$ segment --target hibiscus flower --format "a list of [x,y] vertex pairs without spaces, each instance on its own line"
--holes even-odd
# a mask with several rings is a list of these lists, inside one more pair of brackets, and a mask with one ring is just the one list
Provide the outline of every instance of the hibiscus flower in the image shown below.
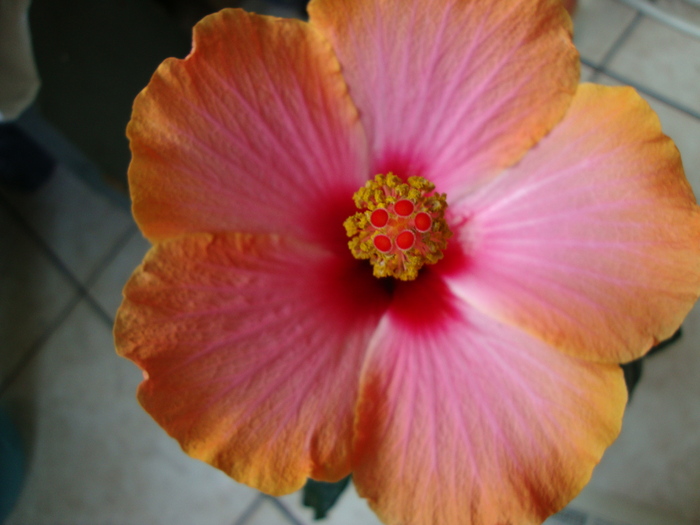
[[153,246],[126,286],[115,329],[117,350],[145,371],[137,396],[145,409],[192,456],[211,463],[239,481],[276,496],[296,491],[310,478],[334,482],[352,473],[356,487],[382,520],[391,525],[534,524],[560,509],[584,487],[602,454],[618,434],[627,397],[620,364],[639,357],[678,328],[700,291],[700,216],[677,151],[647,104],[631,89],[578,84],[578,55],[571,41],[571,22],[559,0],[312,0],[309,22],[275,19],[229,9],[207,17],[195,27],[193,51],[185,60],[166,59],[136,101],[128,130],[133,156],[129,174],[134,217]]

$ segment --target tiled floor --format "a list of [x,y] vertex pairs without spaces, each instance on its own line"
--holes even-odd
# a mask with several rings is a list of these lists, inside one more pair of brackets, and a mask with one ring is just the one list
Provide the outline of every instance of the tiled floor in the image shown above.
[[[0,190],[0,236],[3,248],[0,258],[0,402],[18,422],[29,449],[27,480],[21,498],[7,525],[90,524],[208,524],[265,525],[311,523],[311,512],[299,505],[299,494],[273,500],[229,480],[226,476],[188,457],[137,407],[133,392],[141,377],[135,366],[114,356],[110,329],[124,282],[147,248],[126,210],[76,172],[61,165],[48,184],[32,195]],[[606,454],[591,483],[591,488],[700,524],[700,309],[696,309],[686,323],[684,339],[674,348],[650,359],[629,410],[621,437]],[[659,114],[666,132],[674,138],[683,154],[689,179],[700,194],[700,43],[644,17],[615,0],[582,0],[576,19],[576,39],[584,63],[582,79],[611,84],[632,83],[640,89]],[[352,489],[345,494],[326,522],[330,525],[373,524],[379,523]],[[657,3],[700,24],[700,10],[679,6],[677,0],[661,0]]]

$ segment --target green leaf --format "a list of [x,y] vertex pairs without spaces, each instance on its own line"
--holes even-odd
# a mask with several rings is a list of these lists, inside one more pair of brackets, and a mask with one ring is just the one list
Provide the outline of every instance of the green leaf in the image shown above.
[[335,483],[321,482],[310,479],[307,482],[303,490],[303,505],[314,509],[314,520],[324,519],[329,511],[335,504],[343,492],[347,487],[351,479],[351,475]]

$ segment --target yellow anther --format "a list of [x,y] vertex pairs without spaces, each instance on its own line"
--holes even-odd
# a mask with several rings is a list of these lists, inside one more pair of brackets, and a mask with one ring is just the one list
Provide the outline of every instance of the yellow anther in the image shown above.
[[451,233],[444,218],[445,210],[447,206],[445,194],[434,193],[435,185],[421,177],[410,177],[405,181],[390,173],[377,175],[356,192],[353,198],[359,212],[348,218],[344,224],[347,233],[350,238],[349,247],[354,257],[369,260],[373,266],[373,272],[376,277],[392,277],[407,281],[415,279],[424,264],[433,264],[441,259]]

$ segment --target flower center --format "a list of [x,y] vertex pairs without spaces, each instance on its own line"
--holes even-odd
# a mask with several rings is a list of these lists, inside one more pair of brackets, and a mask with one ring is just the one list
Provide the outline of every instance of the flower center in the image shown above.
[[421,177],[409,177],[406,182],[391,173],[377,175],[356,192],[353,198],[359,212],[348,218],[344,223],[348,235],[351,239],[348,244],[353,256],[358,259],[369,259],[373,267],[373,274],[377,277],[393,277],[406,281],[415,279],[424,264],[434,264],[443,257],[443,252],[452,234],[444,219],[444,212],[447,206],[445,194],[435,193],[433,184]]

